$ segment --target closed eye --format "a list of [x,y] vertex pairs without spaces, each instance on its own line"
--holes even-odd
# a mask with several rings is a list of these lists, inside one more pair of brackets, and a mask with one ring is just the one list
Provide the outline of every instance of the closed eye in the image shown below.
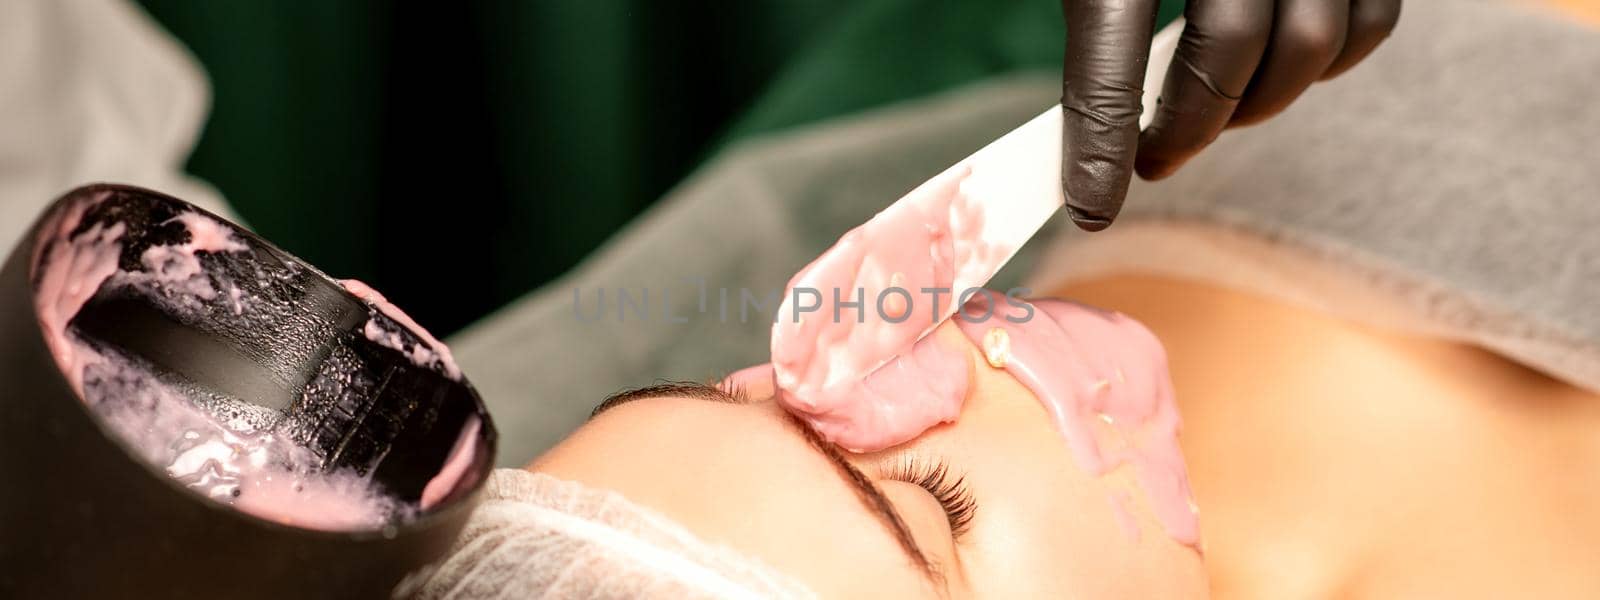
[[965,476],[952,474],[948,462],[941,459],[911,456],[898,461],[883,473],[884,478],[913,484],[923,488],[939,503],[946,513],[952,538],[959,542],[969,529],[977,511],[977,503],[965,481]]

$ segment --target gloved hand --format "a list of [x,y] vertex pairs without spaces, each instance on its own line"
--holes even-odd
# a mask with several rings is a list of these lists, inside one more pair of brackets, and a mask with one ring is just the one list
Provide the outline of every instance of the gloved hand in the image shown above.
[[1134,169],[1145,179],[1163,179],[1216,138],[1224,128],[1257,122],[1279,113],[1315,81],[1339,75],[1364,58],[1391,32],[1399,16],[1401,0],[1189,0],[1184,13],[1187,23],[1164,81],[1160,106],[1148,129],[1139,132],[1142,87],[1159,0],[1062,0],[1067,29],[1062,105],[1065,119],[1062,176],[1068,214],[1079,227],[1093,232],[1108,227],[1121,208]]

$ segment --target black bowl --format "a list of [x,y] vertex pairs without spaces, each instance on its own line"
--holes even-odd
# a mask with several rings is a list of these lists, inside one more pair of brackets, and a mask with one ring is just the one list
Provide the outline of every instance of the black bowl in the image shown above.
[[[474,506],[494,459],[495,432],[479,395],[460,374],[401,352],[427,339],[320,272],[255,235],[175,198],[135,187],[101,184],[75,189],[57,201],[37,221],[0,270],[0,598],[380,598],[406,594],[406,587],[446,552]],[[192,491],[146,460],[84,402],[52,354],[35,300],[42,263],[63,219],[81,216],[69,237],[96,225],[123,224],[118,269],[127,274],[148,268],[138,259],[147,248],[189,242],[190,232],[174,217],[195,211],[222,224],[243,249],[195,254],[208,278],[229,282],[231,294],[214,294],[182,310],[126,287],[102,285],[69,323],[76,338],[135,359],[211,415],[241,415],[315,453],[321,469],[356,471],[391,498],[414,504],[455,447],[468,423],[479,422],[467,471],[433,506],[360,531],[309,530],[258,517]],[[383,345],[362,330],[371,320],[398,337]]]

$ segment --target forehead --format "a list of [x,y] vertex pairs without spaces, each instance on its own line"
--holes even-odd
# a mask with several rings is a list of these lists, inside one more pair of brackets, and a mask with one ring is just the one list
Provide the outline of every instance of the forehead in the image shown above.
[[585,447],[612,458],[632,460],[647,464],[663,459],[696,461],[694,465],[684,465],[679,469],[728,468],[730,473],[744,473],[756,463],[792,459],[787,456],[797,453],[815,454],[779,407],[769,399],[738,402],[702,394],[690,395],[667,393],[637,396],[600,412],[558,447]]
[[[703,538],[766,558],[779,568],[803,575],[813,563],[826,562],[838,571],[840,560],[858,570],[870,565],[882,576],[892,568],[905,569],[903,552],[872,513],[862,509],[855,490],[840,475],[835,465],[808,442],[790,418],[768,399],[738,405],[682,396],[644,397],[607,409],[535,463],[532,469],[595,487],[612,490],[681,524]],[[834,548],[832,559],[815,556],[817,548]],[[851,540],[841,547],[839,539]]]

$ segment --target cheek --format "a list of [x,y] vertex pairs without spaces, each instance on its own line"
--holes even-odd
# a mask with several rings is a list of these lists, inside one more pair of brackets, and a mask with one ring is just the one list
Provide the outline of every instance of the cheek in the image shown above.
[[1196,553],[1170,539],[1155,519],[1130,473],[1122,470],[1094,477],[1078,466],[1058,433],[1026,413],[996,409],[974,414],[965,438],[950,443],[967,450],[958,461],[969,469],[969,482],[981,508],[962,552],[974,589],[998,597],[1188,597],[1194,581],[1204,582]]
[[1168,597],[1149,594],[1147,564],[1157,557],[1151,551],[1155,543],[1167,544],[1159,529],[1140,532],[1126,529],[1107,486],[1088,480],[1080,471],[1053,476],[1044,469],[1064,470],[1072,467],[1043,459],[1024,469],[1013,467],[1011,472],[976,479],[971,483],[982,507],[961,552],[973,590],[992,597]]
[[755,557],[799,580],[825,598],[930,598],[926,583],[883,524],[874,518],[828,463],[813,453],[763,448],[759,439],[749,439],[750,444],[736,452],[729,449],[704,466],[709,475],[699,492],[705,495],[689,519],[695,523],[689,527],[701,535]]
[[1093,597],[1119,590],[1116,582],[1128,573],[1127,561],[1137,561],[1139,542],[1153,537],[1150,532],[1126,531],[1116,509],[1111,479],[1092,476],[1076,463],[1064,438],[1052,426],[1045,411],[1033,394],[1003,371],[979,367],[975,387],[959,422],[925,439],[931,450],[949,457],[953,467],[963,470],[980,508],[960,551],[974,590],[993,597]]
[[853,495],[841,497],[831,493],[812,493],[804,490],[816,487],[816,481],[798,483],[780,498],[775,498],[762,513],[750,516],[747,529],[738,533],[742,549],[802,581],[823,598],[927,598],[935,597],[924,578],[883,525],[860,508]]
[[878,480],[877,484],[887,500],[891,502],[911,533],[918,546],[930,560],[941,565],[952,565],[956,550],[952,535],[947,511],[932,495],[919,485],[896,480]]
[[540,470],[613,490],[672,519],[703,540],[753,557],[811,587],[822,597],[917,598],[927,595],[919,577],[881,523],[874,519],[835,471],[833,465],[789,432],[781,419],[759,413],[776,407],[731,406],[695,400],[654,400],[647,404],[620,406],[563,443],[588,446],[535,465]]

